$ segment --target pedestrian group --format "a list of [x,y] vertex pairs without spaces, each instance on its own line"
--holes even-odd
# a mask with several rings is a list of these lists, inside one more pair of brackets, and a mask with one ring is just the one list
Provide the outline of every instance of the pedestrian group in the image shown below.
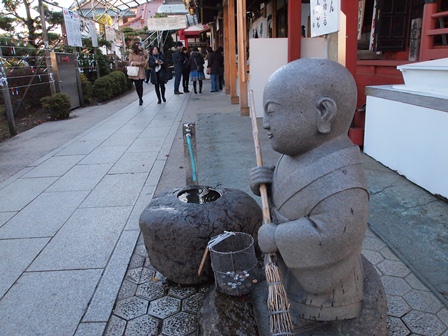
[[[189,93],[189,83],[192,83],[194,94],[202,93],[203,85],[203,81],[206,77],[204,72],[205,68],[205,60],[207,60],[207,65],[206,72],[210,75],[211,87],[211,92],[218,92],[223,89],[224,79],[223,75],[224,71],[223,47],[219,47],[215,52],[209,47],[206,48],[206,59],[201,53],[197,47],[192,48],[190,54],[181,41],[175,43],[175,49],[172,55],[173,65],[173,69],[168,67],[165,56],[157,46],[151,46],[149,50],[144,50],[142,42],[134,42],[130,51],[128,64],[139,67],[139,71],[138,76],[128,76],[134,83],[139,101],[139,105],[143,105],[143,82],[150,83],[154,85],[159,104],[166,101],[165,94],[167,81],[173,77],[172,72],[174,70],[174,94],[178,95],[185,93]],[[179,91],[181,83],[183,92]]]

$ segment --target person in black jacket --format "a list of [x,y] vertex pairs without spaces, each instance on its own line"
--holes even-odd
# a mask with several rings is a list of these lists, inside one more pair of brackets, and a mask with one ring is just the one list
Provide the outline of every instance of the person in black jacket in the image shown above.
[[199,93],[202,93],[202,87],[204,78],[205,80],[204,69],[204,59],[200,52],[199,52],[198,48],[193,48],[192,53],[191,51],[189,59],[190,69],[190,80],[193,84],[194,93],[197,94],[197,84],[195,83],[199,82]]
[[219,86],[219,90],[222,90],[224,85],[224,60],[223,51],[224,53],[223,47],[218,47],[216,51],[215,52],[217,59],[218,57],[219,69],[218,80]]
[[158,100],[158,104],[161,104],[161,99],[166,103],[165,92],[165,81],[161,77],[162,69],[166,67],[166,61],[164,55],[162,54],[157,46],[153,46],[149,55],[148,62],[151,69],[151,83],[155,85],[155,90]]
[[179,90],[181,79],[183,67],[182,66],[184,58],[184,56],[181,50],[183,46],[182,42],[178,41],[174,44],[176,49],[172,55],[174,67],[174,73],[175,77],[174,84],[174,94],[183,94]]
[[213,51],[211,47],[207,47],[207,59],[208,63],[207,67],[207,71],[210,75],[211,87],[211,92],[219,92],[219,71],[220,67],[219,60],[216,53],[214,52]]
[[183,92],[185,93],[189,93],[190,91],[188,90],[189,82],[190,68],[188,51],[186,47],[183,47],[182,49],[182,53],[184,56],[184,60],[182,64],[182,80]]

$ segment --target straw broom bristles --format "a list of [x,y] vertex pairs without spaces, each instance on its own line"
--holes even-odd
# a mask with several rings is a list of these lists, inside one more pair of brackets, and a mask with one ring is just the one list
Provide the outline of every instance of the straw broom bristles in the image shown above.
[[[267,304],[270,315],[270,331],[272,336],[289,335],[294,335],[293,330],[293,326],[289,310],[289,304],[285,290],[281,280],[280,272],[275,261],[275,253],[268,253],[266,257],[265,271],[268,284],[268,300]],[[251,89],[251,105],[250,112],[252,124],[252,129],[256,155],[257,165],[262,167],[262,158],[258,133],[258,127],[256,119],[255,106],[253,92]],[[263,218],[263,224],[271,223],[268,197],[267,196],[267,189],[265,184],[260,184],[260,192],[262,204]]]
[[284,287],[281,282],[281,277],[277,266],[274,261],[275,255],[269,253],[266,257],[267,261],[265,268],[266,277],[268,284],[268,307],[270,314],[270,327],[271,335],[294,335],[293,331],[293,326],[289,312],[289,304]]

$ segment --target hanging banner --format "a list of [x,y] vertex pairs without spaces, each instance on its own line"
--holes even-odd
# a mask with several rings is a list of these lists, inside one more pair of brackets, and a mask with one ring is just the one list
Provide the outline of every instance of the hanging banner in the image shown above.
[[371,29],[369,45],[369,50],[374,51],[375,49],[375,32],[376,24],[377,6],[377,2],[378,1],[374,0],[373,7],[373,11],[371,25]]
[[124,33],[118,30],[114,29],[115,34],[115,38],[114,40],[115,44],[117,47],[121,47],[123,45],[124,37]]
[[80,18],[78,14],[65,8],[62,8],[66,33],[67,37],[67,43],[69,46],[82,47],[81,31],[81,27]]
[[106,25],[105,26],[105,39],[108,41],[114,42],[115,40],[115,31],[113,27]]
[[359,0],[358,3],[358,35],[357,39],[360,41],[362,32],[365,9],[365,1],[367,0]]
[[92,40],[92,46],[94,47],[98,47],[98,41],[96,27],[95,22],[86,18],[83,17],[79,17],[80,21],[80,26],[81,36],[84,38],[91,38]]
[[90,32],[90,36],[92,40],[92,46],[94,47],[98,47],[98,37],[96,27],[96,25],[94,21],[89,20]]
[[311,33],[311,37],[321,36],[339,31],[340,19],[340,0],[310,0],[310,7]]

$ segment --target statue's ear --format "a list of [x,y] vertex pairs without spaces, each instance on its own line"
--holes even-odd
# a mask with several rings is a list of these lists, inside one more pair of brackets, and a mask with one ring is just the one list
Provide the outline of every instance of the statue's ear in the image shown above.
[[319,100],[317,107],[318,113],[317,120],[318,132],[325,134],[330,132],[332,123],[336,116],[337,110],[337,106],[336,102],[332,99],[328,97],[324,97]]

